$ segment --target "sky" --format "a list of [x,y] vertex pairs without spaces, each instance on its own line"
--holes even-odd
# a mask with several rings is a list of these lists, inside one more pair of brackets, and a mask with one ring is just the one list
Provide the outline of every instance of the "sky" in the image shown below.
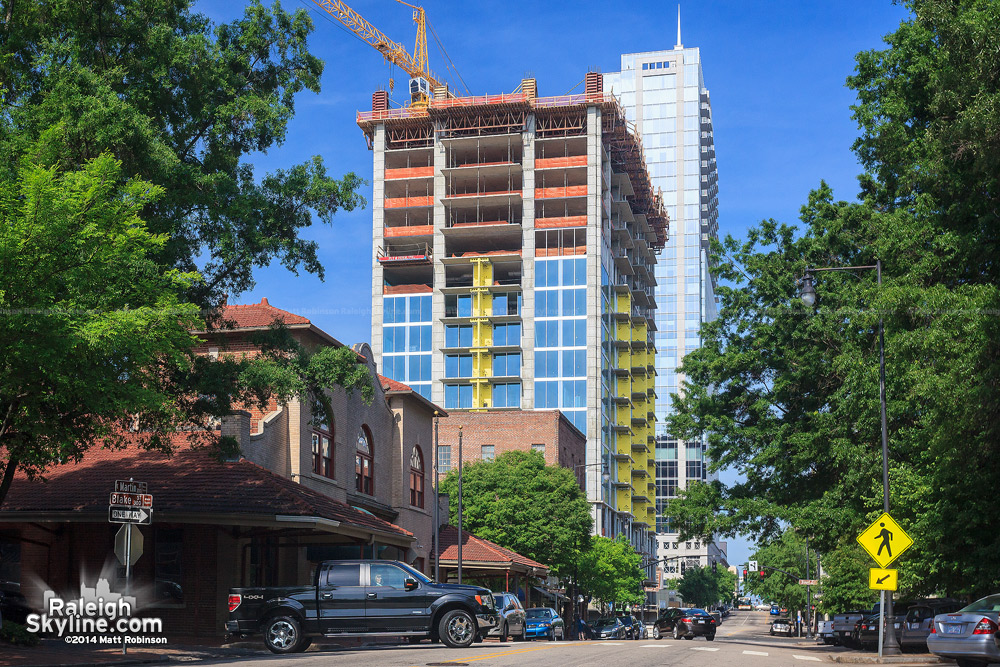
[[[850,108],[857,98],[845,85],[859,51],[884,48],[882,38],[907,17],[906,9],[887,0],[704,0],[680,4],[682,45],[700,48],[706,86],[711,94],[719,184],[719,234],[739,237],[763,218],[795,223],[810,190],[825,180],[839,199],[855,199],[860,168],[850,148],[858,133]],[[619,71],[621,54],[674,48],[677,31],[677,2],[630,1],[456,2],[448,0],[425,0],[426,18],[472,94],[512,92],[524,76],[535,76],[541,97],[580,91],[586,71]],[[309,0],[283,0],[285,9],[306,8],[315,23],[309,49],[326,63],[320,94],[300,93],[284,144],[263,155],[251,156],[259,175],[321,155],[333,175],[352,171],[371,181],[372,155],[356,122],[356,111],[370,109],[371,93],[395,80],[395,100],[401,104],[407,90],[406,73],[385,63],[378,52],[346,30]],[[347,345],[371,340],[371,208],[338,214],[331,226],[319,224],[303,234],[318,243],[326,281],[309,274],[294,275],[279,265],[259,272],[254,290],[230,297],[230,303],[252,303],[266,296],[272,305],[304,316]],[[352,0],[351,7],[391,38],[412,50],[416,31],[409,8],[391,0]],[[219,24],[241,16],[245,3],[232,0],[198,0],[194,8]],[[752,548],[745,539],[729,540],[729,563],[745,563]],[[447,79],[445,61],[429,33],[431,70],[441,79]],[[731,482],[734,474],[723,471],[720,479]],[[362,192],[371,201],[370,184]]]

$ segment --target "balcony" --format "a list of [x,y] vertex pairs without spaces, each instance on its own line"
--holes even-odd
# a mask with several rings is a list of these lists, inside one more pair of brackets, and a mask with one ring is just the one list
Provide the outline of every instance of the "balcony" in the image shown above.
[[426,243],[417,244],[395,245],[387,247],[379,247],[377,254],[377,260],[382,266],[430,265],[432,261],[432,247]]

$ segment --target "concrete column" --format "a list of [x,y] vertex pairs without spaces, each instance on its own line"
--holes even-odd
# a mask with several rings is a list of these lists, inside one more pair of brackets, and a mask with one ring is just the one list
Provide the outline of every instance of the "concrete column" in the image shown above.
[[[591,502],[601,501],[602,468],[598,465],[601,461],[601,426],[602,414],[600,373],[601,369],[600,332],[601,302],[600,288],[601,280],[601,237],[603,225],[602,198],[602,119],[600,105],[590,105],[587,109],[587,220],[586,235],[587,317],[586,321],[587,359],[587,410],[585,432],[587,437],[586,454],[588,483],[587,487]],[[613,497],[609,500],[614,503]]]
[[433,164],[434,168],[433,185],[434,200],[433,213],[433,252],[432,343],[432,401],[439,405],[444,406],[444,387],[441,381],[444,377],[444,356],[442,349],[445,345],[445,330],[443,320],[445,313],[444,295],[441,290],[445,287],[445,266],[443,262],[446,253],[444,230],[446,223],[446,210],[442,200],[446,194],[446,180],[444,170],[447,165],[446,145],[441,141],[440,123],[435,128],[433,148]]
[[383,270],[377,258],[378,249],[384,245],[384,176],[385,154],[385,124],[378,124],[373,135],[373,172],[372,223],[372,287],[371,291],[372,305],[372,322],[371,346],[377,367],[382,369],[383,333]]
[[535,159],[535,115],[529,114],[526,118],[524,131],[522,135],[522,171],[523,185],[522,198],[523,202],[522,221],[522,275],[521,279],[522,291],[522,336],[521,340],[522,352],[522,395],[521,409],[534,409],[534,353],[535,331],[534,315],[535,235],[534,221],[535,217],[535,201],[534,197],[535,183],[534,163]]

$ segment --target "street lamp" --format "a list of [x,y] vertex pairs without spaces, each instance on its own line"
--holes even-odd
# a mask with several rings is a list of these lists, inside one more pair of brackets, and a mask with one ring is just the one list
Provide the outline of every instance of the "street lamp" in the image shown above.
[[606,484],[611,478],[607,465],[603,462],[597,462],[599,463],[587,464],[581,464],[574,466],[574,470],[582,468],[588,468],[593,467],[602,466],[602,473],[601,477],[602,481]]
[[436,409],[434,412],[434,439],[432,459],[433,467],[434,500],[433,513],[433,547],[435,551],[434,558],[434,580],[440,582],[440,573],[439,564],[441,551],[439,542],[440,510],[440,502],[438,470],[439,417],[439,413]]
[[[890,509],[888,469],[888,450],[886,404],[885,364],[884,353],[884,322],[880,314],[878,330],[880,384],[881,437],[882,443],[883,491],[884,512],[888,513]],[[800,282],[800,296],[804,304],[811,308],[817,303],[818,299],[813,285],[814,273],[832,271],[876,270],[877,284],[881,289],[882,281],[882,267],[880,259],[874,265],[839,267],[807,268]],[[882,625],[885,633],[880,649],[880,655],[900,655],[901,651],[895,634],[892,604],[892,595],[882,591],[882,603],[880,608]]]

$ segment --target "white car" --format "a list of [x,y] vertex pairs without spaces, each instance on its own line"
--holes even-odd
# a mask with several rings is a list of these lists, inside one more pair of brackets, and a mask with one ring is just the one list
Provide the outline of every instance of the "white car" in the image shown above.
[[756,605],[755,605],[754,609],[757,611],[769,611],[771,607],[771,605],[766,603],[760,603]]

